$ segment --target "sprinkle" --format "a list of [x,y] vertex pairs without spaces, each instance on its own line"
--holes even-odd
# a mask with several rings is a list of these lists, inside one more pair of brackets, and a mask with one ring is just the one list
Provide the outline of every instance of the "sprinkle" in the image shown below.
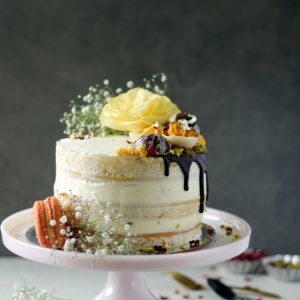
[[52,219],[53,220],[50,220],[49,224],[51,225],[49,226],[53,226],[52,227],[56,225],[56,220]]
[[117,94],[123,93],[121,92],[123,91],[122,88],[117,88],[116,91]]
[[165,247],[158,245],[160,246],[155,246],[153,247],[155,251],[159,253],[160,254],[164,254],[168,251],[167,250]]
[[109,81],[110,80],[106,79],[104,80],[103,81],[104,86],[105,85],[109,85]]
[[200,241],[198,240],[191,240],[193,241],[189,241],[190,248],[198,247],[200,245]]

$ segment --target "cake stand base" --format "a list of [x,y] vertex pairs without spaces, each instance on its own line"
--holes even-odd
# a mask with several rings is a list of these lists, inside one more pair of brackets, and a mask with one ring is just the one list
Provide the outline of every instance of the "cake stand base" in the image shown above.
[[[5,246],[14,253],[25,258],[39,262],[63,267],[85,269],[90,269],[102,271],[109,271],[108,279],[104,289],[94,300],[153,300],[158,299],[151,293],[146,284],[142,272],[147,271],[153,271],[176,270],[182,268],[188,268],[205,266],[221,262],[229,259],[238,255],[248,248],[251,232],[250,226],[242,219],[236,216],[226,212],[214,209],[208,208],[203,217],[203,222],[213,227],[216,232],[212,241],[202,249],[186,252],[170,254],[152,255],[114,255],[109,259],[91,254],[78,253],[75,258],[72,253],[59,250],[54,251],[50,249],[40,247],[28,239],[26,234],[33,225],[33,213],[31,208],[14,214],[5,219],[1,225],[2,240]],[[222,228],[224,224],[232,227],[232,232],[240,238],[234,240],[232,236],[227,236]]]
[[109,272],[106,284],[104,289],[97,297],[91,300],[139,300],[143,299],[144,300],[157,300],[160,298],[155,297],[149,289],[146,283],[142,272]]

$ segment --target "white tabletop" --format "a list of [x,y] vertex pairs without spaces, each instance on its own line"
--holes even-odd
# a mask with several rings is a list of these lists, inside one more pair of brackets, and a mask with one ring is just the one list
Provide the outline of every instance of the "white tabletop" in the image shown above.
[[[90,270],[76,270],[41,264],[16,257],[0,257],[0,269],[1,273],[0,288],[0,300],[11,299],[14,284],[21,284],[24,280],[27,286],[35,286],[50,291],[54,290],[54,296],[76,300],[87,300],[91,299],[100,292],[104,285],[107,273]],[[280,294],[284,300],[300,300],[300,283],[282,282],[265,275],[251,275],[246,278],[242,275],[235,275],[223,269],[221,265],[211,267],[206,267],[188,270],[180,270],[180,272],[188,275],[203,284],[205,283],[205,278],[208,274],[211,277],[220,276],[225,283],[233,285],[249,285]],[[222,299],[210,290],[201,291],[191,291],[186,289],[176,282],[165,272],[153,272],[151,273],[146,273],[146,280],[151,290],[158,296],[167,296],[172,300],[183,299],[188,293],[190,299]],[[174,291],[177,287],[181,293],[177,294]],[[268,298],[259,298],[262,299],[270,299]],[[204,298],[199,297],[200,295]]]

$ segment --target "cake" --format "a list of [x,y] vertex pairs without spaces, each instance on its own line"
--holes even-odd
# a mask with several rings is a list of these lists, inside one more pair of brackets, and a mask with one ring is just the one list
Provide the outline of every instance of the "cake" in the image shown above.
[[[199,245],[201,238],[201,224],[206,202],[208,196],[207,159],[206,143],[197,124],[197,118],[190,114],[182,113],[174,103],[158,89],[154,91],[148,88],[136,87],[114,97],[110,95],[99,113],[102,130],[109,131],[110,135],[95,134],[95,130],[68,131],[69,137],[59,140],[56,145],[56,176],[54,186],[54,195],[59,201],[69,220],[74,219],[67,227],[65,250],[73,249],[79,233],[86,231],[85,238],[93,236],[93,241],[98,240],[97,245],[85,245],[81,241],[80,251],[85,251],[107,253],[168,253],[185,250]],[[65,115],[65,119],[70,119],[70,115]]]

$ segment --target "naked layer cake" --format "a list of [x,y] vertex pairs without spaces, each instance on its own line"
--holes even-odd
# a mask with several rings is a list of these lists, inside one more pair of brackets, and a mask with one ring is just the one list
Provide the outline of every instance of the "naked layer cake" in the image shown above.
[[[158,253],[175,252],[199,245],[201,237],[201,223],[208,194],[207,158],[206,143],[200,132],[196,116],[181,111],[165,94],[164,90],[150,80],[142,87],[133,87],[130,83],[127,92],[118,91],[115,95],[107,88],[108,83],[104,81],[104,90],[90,88],[90,92],[82,101],[87,102],[80,107],[74,105],[69,113],[64,115],[69,137],[58,141],[56,147],[56,177],[54,187],[54,196],[58,199],[65,217],[64,227],[57,227],[65,237],[65,250],[76,249],[83,251],[107,253]],[[99,121],[89,121],[82,116],[90,114],[98,114]],[[165,75],[161,73],[159,79],[165,84]],[[76,118],[81,120],[80,129]],[[101,103],[101,94],[106,101]]]

